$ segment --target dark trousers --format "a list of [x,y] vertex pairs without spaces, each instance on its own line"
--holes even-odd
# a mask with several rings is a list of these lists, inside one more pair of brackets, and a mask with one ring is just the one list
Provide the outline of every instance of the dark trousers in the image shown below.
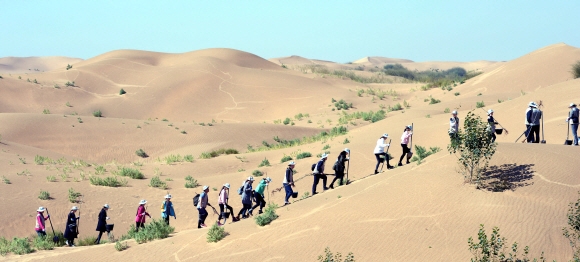
[[[400,158],[399,163],[402,163],[402,161],[406,154],[410,152],[410,149],[409,149],[407,144],[401,144],[403,151],[403,152]],[[409,162],[408,160],[407,163]]]
[[135,229],[136,227],[136,232],[140,231],[139,230],[139,228],[144,228],[144,223],[142,222],[136,222],[136,226]]
[[230,211],[231,216],[235,215],[234,214],[233,208],[229,205],[225,204],[219,204],[220,210],[220,214],[218,219],[226,218],[224,213],[224,209]]
[[539,143],[540,139],[540,133],[539,135],[540,130],[540,126],[538,125],[534,125],[536,126],[530,126],[528,135],[527,136],[527,142],[530,143]]
[[164,219],[165,222],[168,226],[169,224],[169,216],[166,216]]
[[251,210],[255,210],[259,205],[260,209],[260,212],[262,212],[262,209],[265,207],[266,203],[266,202],[261,194],[257,192],[254,192],[255,205],[252,208],[251,206]]
[[205,224],[205,219],[207,218],[208,214],[205,208],[199,208],[198,211],[199,211],[198,228],[201,228],[201,224]]
[[326,190],[327,188],[327,176],[323,174],[313,174],[314,178],[314,182],[312,188],[312,192],[313,196],[316,192],[316,189],[320,179],[322,179],[323,183],[323,190]]
[[243,204],[243,206],[238,215],[238,216],[243,215],[241,216],[246,216],[246,210],[247,212],[250,208],[251,210],[251,203],[249,204]]
[[70,238],[67,238],[68,244],[69,246],[73,246],[74,244],[74,237]]
[[333,188],[335,181],[340,180],[339,182],[339,186],[343,184],[344,172],[345,171],[336,171],[335,173],[335,177],[330,184],[331,188],[332,186]]
[[[379,153],[375,154],[375,155],[377,162],[375,169],[375,172],[377,172],[380,165],[382,163],[385,161],[387,162],[387,167],[391,166],[390,165],[387,153],[383,152],[385,153]],[[385,158],[381,158],[382,155]]]
[[95,241],[96,244],[100,244],[100,242],[102,235],[104,232],[105,231],[99,231],[99,233]]
[[492,143],[495,142],[496,138],[496,136],[495,132],[491,132],[490,135],[492,139],[491,140]]
[[289,203],[288,201],[291,196],[292,196],[293,192],[292,188],[290,184],[283,184],[286,194],[285,199],[285,203]]
[[40,237],[46,236],[46,235],[45,231],[36,231],[39,238]]

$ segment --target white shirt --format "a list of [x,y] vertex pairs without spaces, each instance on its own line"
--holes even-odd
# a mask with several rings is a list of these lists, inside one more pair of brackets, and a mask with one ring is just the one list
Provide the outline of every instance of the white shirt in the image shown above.
[[376,148],[375,146],[374,152],[375,154],[384,153],[384,148],[389,145],[385,144],[385,138],[382,138],[382,137],[377,140]]

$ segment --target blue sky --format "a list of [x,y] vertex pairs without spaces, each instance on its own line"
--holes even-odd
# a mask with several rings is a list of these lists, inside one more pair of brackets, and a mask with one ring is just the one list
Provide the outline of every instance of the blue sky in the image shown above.
[[245,1],[118,1],[0,1],[2,8],[0,19],[0,57],[13,56],[63,56],[88,58],[116,49],[134,49],[175,53],[187,52],[207,48],[224,47],[242,50],[267,58],[295,55],[339,62],[348,62],[367,56],[379,56],[410,59],[416,61],[437,61],[510,60],[545,46],[561,42],[580,48],[580,0],[533,1],[506,0],[476,1]]

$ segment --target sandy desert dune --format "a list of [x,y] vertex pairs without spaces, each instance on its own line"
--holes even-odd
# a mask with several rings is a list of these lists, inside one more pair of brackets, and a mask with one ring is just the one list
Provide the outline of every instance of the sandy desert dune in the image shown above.
[[[159,218],[159,206],[168,190],[173,196],[177,219],[170,221],[177,231],[168,238],[144,244],[128,241],[129,249],[116,252],[113,244],[70,248],[63,247],[20,256],[10,254],[0,260],[34,261],[79,260],[222,261],[232,259],[266,261],[313,261],[326,247],[344,254],[353,252],[357,261],[468,261],[471,255],[467,247],[467,238],[476,236],[480,224],[484,224],[489,233],[494,225],[510,241],[530,246],[531,256],[538,257],[543,250],[546,258],[564,261],[571,258],[572,251],[560,230],[566,225],[567,204],[577,200],[580,182],[575,175],[580,167],[578,147],[562,146],[567,134],[565,120],[570,102],[580,102],[577,90],[580,79],[572,79],[569,66],[580,59],[580,49],[563,44],[555,44],[506,62],[404,62],[424,68],[470,65],[485,72],[448,91],[439,89],[421,91],[422,83],[365,84],[328,75],[308,73],[279,66],[319,63],[333,68],[347,70],[351,65],[294,57],[266,60],[252,54],[230,49],[209,49],[180,54],[169,54],[129,50],[118,50],[76,63],[68,70],[61,66],[46,72],[9,73],[0,69],[0,122],[0,164],[10,184],[1,183],[0,199],[6,212],[0,213],[0,235],[8,238],[32,236],[35,211],[40,206],[48,206],[56,229],[62,230],[70,205],[66,195],[70,187],[83,194],[81,238],[94,235],[98,212],[104,203],[112,205],[109,214],[118,237],[134,222],[134,212],[140,199],[147,199],[152,218]],[[191,175],[201,184],[210,186],[210,203],[217,204],[217,188],[228,181],[236,189],[253,170],[261,170],[274,180],[268,191],[280,186],[287,163],[281,163],[282,156],[310,152],[313,157],[297,160],[298,193],[309,192],[312,185],[309,169],[319,153],[330,151],[327,169],[345,146],[353,150],[349,176],[353,183],[299,201],[277,210],[280,217],[268,226],[258,227],[251,218],[224,226],[228,236],[214,245],[206,242],[207,229],[196,230],[197,213],[190,200],[201,188],[185,189],[185,177]],[[457,170],[456,157],[447,153],[449,110],[458,110],[461,119],[471,110],[485,118],[485,111],[476,108],[476,102],[485,102],[485,109],[494,108],[496,118],[510,134],[498,136],[498,149],[490,164],[493,172],[514,177],[513,190],[493,192],[466,184]],[[329,139],[282,149],[248,152],[248,145],[257,148],[265,142],[275,144],[273,137],[292,139],[311,136],[340,125],[341,110],[333,110],[332,99],[343,99],[354,107],[344,112],[375,111],[406,102],[411,106],[403,110],[388,112],[385,119],[374,123],[358,120],[347,121],[348,133]],[[443,149],[419,164],[414,163],[372,176],[375,160],[372,151],[379,136],[386,132],[393,138],[390,153],[397,159],[401,152],[399,138],[405,125],[415,125],[413,144]],[[513,143],[524,130],[524,113],[529,101],[541,101],[543,105],[546,145]],[[119,167],[131,167],[141,170],[146,179],[129,179],[126,187],[113,188],[90,185],[87,176],[108,177]],[[222,148],[235,148],[241,153],[200,160],[202,153]],[[164,157],[177,154],[194,156],[194,162],[165,163]],[[148,187],[149,179],[156,175],[167,182],[169,190]],[[60,163],[37,165],[34,160],[37,155],[64,160]],[[267,202],[283,204],[283,192],[267,195]],[[38,200],[40,190],[49,191],[53,200]],[[359,90],[388,92],[383,99]],[[150,155],[141,159],[134,152],[141,147]],[[235,195],[231,203],[236,212],[242,207]],[[272,166],[257,167],[263,159],[268,159]],[[424,101],[432,97],[442,101],[435,105]],[[387,63],[380,59],[366,59],[370,63]],[[98,175],[95,168],[100,166],[108,170]],[[46,176],[55,176],[57,182],[47,182]],[[103,117],[93,117],[95,110],[101,110]],[[280,123],[288,116],[293,124]],[[207,225],[217,218],[210,214]],[[299,120],[297,114],[309,114]],[[128,93],[119,96],[121,88]],[[74,87],[64,84],[74,81]]]

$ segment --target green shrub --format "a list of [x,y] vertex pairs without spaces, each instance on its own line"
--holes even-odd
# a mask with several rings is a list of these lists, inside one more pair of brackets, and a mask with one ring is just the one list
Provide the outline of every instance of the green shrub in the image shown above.
[[107,171],[103,165],[98,165],[100,166],[96,166],[95,169],[95,173],[98,174],[103,174]]
[[96,237],[94,236],[88,236],[86,237],[81,239],[80,237],[79,240],[76,245],[79,246],[90,246],[95,245]]
[[262,171],[258,170],[254,170],[252,173],[253,176],[255,177],[259,177],[264,175],[264,173]]
[[574,79],[579,78],[580,78],[580,61],[577,61],[576,63],[572,65],[572,72]]
[[168,188],[167,184],[163,181],[161,180],[159,176],[155,176],[151,178],[149,185],[151,187],[157,188],[166,189]]
[[73,66],[69,64],[67,64],[66,70],[72,69]]
[[95,111],[93,113],[94,118],[95,117],[102,117],[102,112],[99,110]]
[[11,184],[11,181],[4,176],[2,176],[2,180],[4,184]]
[[575,203],[569,203],[569,208],[567,214],[568,223],[568,227],[562,229],[563,234],[569,241],[569,243],[574,253],[573,257],[575,262],[580,261],[580,199],[579,197]]
[[290,124],[291,120],[290,118],[286,117],[284,121],[283,122],[284,125],[286,125]]
[[47,181],[50,182],[56,182],[56,177],[54,175],[50,175],[46,177]]
[[167,164],[171,164],[177,162],[183,162],[183,158],[182,156],[178,154],[176,155],[170,154],[172,155],[167,156],[164,158]]
[[338,110],[348,110],[348,109],[353,107],[351,102],[350,104],[345,101],[345,100],[342,99],[337,102],[334,103],[335,108]]
[[199,183],[194,178],[189,175],[186,177],[185,178],[186,182],[185,184],[185,188],[194,188],[199,186]]
[[50,114],[50,110],[46,109],[44,109],[43,112],[43,114]]
[[133,179],[142,179],[146,178],[144,176],[139,170],[131,168],[125,167],[120,167],[115,173],[114,171],[115,174],[120,176],[129,177]]
[[153,219],[150,223],[146,224],[144,228],[139,229],[139,231],[135,233],[135,227],[136,226],[132,225],[128,232],[127,236],[120,237],[122,242],[123,238],[127,239],[126,237],[135,239],[138,244],[145,243],[157,239],[162,239],[167,238],[170,234],[174,232],[174,228],[165,223],[162,219],[157,220]]
[[474,256],[470,261],[475,262],[502,261],[526,262],[533,261],[545,261],[543,257],[543,251],[540,260],[528,258],[529,248],[527,245],[524,249],[523,257],[519,257],[518,243],[515,241],[509,249],[507,239],[499,234],[499,227],[494,227],[491,235],[488,238],[483,224],[481,224],[478,234],[477,241],[476,243],[473,238],[469,236],[468,242],[469,250]]
[[184,159],[184,161],[192,163],[194,161],[194,157],[191,155],[185,155],[183,159]]
[[120,241],[116,241],[115,245],[115,249],[120,252],[121,251],[122,251],[128,248],[128,244],[125,242],[121,243]]
[[200,155],[200,158],[203,159],[207,159],[216,157],[223,154],[229,155],[232,154],[239,154],[238,150],[234,149],[231,148],[227,149],[222,148],[222,149],[210,151],[211,152],[205,152]]
[[292,157],[287,155],[284,155],[282,159],[281,158],[281,163],[282,163],[292,160]]
[[481,108],[485,107],[485,105],[483,101],[479,102],[476,103],[476,108]]
[[214,223],[210,229],[208,230],[207,237],[207,242],[210,243],[216,243],[218,242],[226,236],[226,233],[224,227],[220,226],[219,227],[217,223]]
[[347,144],[351,142],[348,140],[350,139],[346,138],[345,139],[343,142],[343,144]]
[[35,163],[38,165],[42,165],[46,163],[50,163],[54,162],[48,157],[44,157],[39,155],[36,155],[35,158]]
[[423,160],[424,159],[432,154],[439,152],[441,149],[438,147],[431,147],[429,151],[427,151],[424,147],[417,145],[415,145],[415,151],[413,156],[410,161],[413,162],[417,161],[417,164],[421,164],[421,163]]
[[105,179],[95,176],[90,176],[89,178],[90,184],[97,186],[118,187],[123,187],[128,185],[128,181],[126,179],[118,178],[115,176],[111,176],[104,178]]
[[73,188],[70,188],[68,191],[68,198],[70,203],[77,203],[78,201],[78,199],[82,194],[78,192],[75,192]]
[[32,253],[34,250],[31,246],[29,241],[28,238],[13,238],[13,239],[10,244],[10,252],[15,254],[18,255],[22,255],[30,253]]
[[263,214],[256,216],[255,220],[257,225],[262,226],[264,226],[270,224],[271,222],[279,217],[275,212],[278,207],[278,205],[276,204],[270,203],[266,208]]
[[55,244],[52,240],[52,238],[49,238],[48,235],[46,236],[38,237],[34,238],[33,243],[34,248],[35,248],[38,250],[53,250],[55,246]]
[[43,191],[41,190],[39,195],[38,198],[42,200],[48,200],[50,199],[50,195],[49,192],[45,191]]
[[269,166],[270,166],[270,163],[268,159],[264,158],[261,162],[258,167]]
[[436,104],[441,102],[442,101],[431,97],[430,100],[429,104]]
[[148,155],[143,149],[139,149],[135,152],[137,156],[144,158],[148,157]]
[[354,255],[351,251],[347,256],[343,261],[341,253],[337,252],[335,253],[337,254],[333,254],[327,246],[324,251],[326,253],[318,256],[318,261],[321,262],[355,262]]
[[119,95],[123,95],[127,93],[126,92],[125,90],[121,88],[119,92]]
[[302,152],[296,155],[296,159],[303,159],[309,157],[311,157],[312,156],[310,152]]
[[286,140],[282,139],[277,136],[273,138],[278,144],[269,145],[269,147],[263,146],[256,148],[250,145],[247,146],[248,152],[265,151],[275,149],[279,149],[291,147],[310,143],[314,142],[329,139],[338,136],[343,135],[348,133],[347,127],[343,126],[334,127],[328,131],[323,131],[318,134],[308,137],[298,138],[291,140]]
[[460,94],[460,92],[455,92],[454,94],[455,96],[459,96]]
[[450,113],[451,112],[449,108],[445,108],[444,113]]

